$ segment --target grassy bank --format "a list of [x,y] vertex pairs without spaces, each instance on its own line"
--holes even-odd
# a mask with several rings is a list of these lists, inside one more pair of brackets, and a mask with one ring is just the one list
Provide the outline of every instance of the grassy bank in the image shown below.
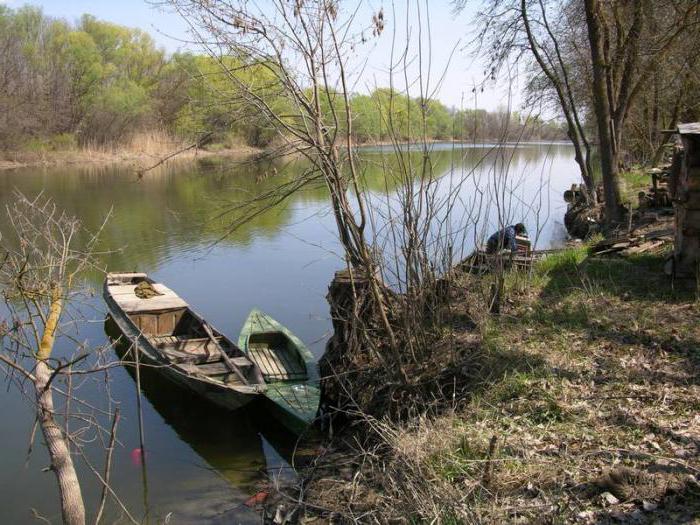
[[0,170],[14,169],[28,167],[41,167],[67,165],[96,164],[124,164],[131,165],[137,170],[145,169],[176,153],[173,159],[182,160],[213,156],[230,157],[246,157],[260,152],[260,150],[233,139],[210,144],[202,148],[191,148],[192,142],[179,139],[161,131],[149,131],[134,134],[127,140],[118,144],[106,145],[79,145],[72,134],[57,135],[49,138],[29,140],[20,148],[12,151],[0,151]]
[[471,276],[460,277],[453,295],[453,318],[470,319],[473,323],[451,323],[446,339],[456,340],[478,336],[480,343],[461,359],[473,378],[468,394],[461,399],[442,399],[440,407],[400,423],[368,418],[341,435],[318,462],[304,489],[309,508],[321,516],[335,515],[364,522],[523,523],[692,522],[700,512],[700,382],[700,306],[693,290],[675,291],[663,273],[664,253],[628,258],[589,258],[585,246],[555,255],[538,264],[532,276],[512,274],[507,279],[508,298],[502,315],[488,318],[474,291],[481,286]]

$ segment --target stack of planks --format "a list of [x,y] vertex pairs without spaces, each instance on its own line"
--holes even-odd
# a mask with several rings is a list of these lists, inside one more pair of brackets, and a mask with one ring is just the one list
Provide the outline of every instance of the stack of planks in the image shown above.
[[658,251],[667,244],[673,241],[674,229],[664,229],[637,236],[626,236],[606,239],[598,243],[591,248],[592,255],[619,255],[623,256],[638,255],[644,253],[653,253]]

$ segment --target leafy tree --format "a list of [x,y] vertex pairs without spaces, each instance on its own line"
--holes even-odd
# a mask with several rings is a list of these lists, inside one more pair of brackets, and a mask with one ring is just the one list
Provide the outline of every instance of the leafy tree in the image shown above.
[[[99,20],[92,15],[84,15],[75,25],[45,16],[40,9],[32,7],[16,9],[0,6],[0,148],[14,148],[26,143],[118,143],[143,128],[160,128],[190,141],[205,134],[218,143],[243,142],[256,146],[267,147],[277,136],[265,112],[254,110],[249,98],[242,96],[241,86],[247,86],[290,126],[304,126],[299,119],[299,102],[282,95],[279,76],[272,64],[247,64],[239,57],[177,53],[167,57],[146,32]],[[368,94],[352,94],[350,98],[353,138],[358,143],[386,142],[391,136],[401,141],[426,135],[429,140],[485,140],[499,137],[503,128],[520,129],[520,123],[509,122],[510,117],[478,110],[453,111],[434,99],[422,101],[388,88],[379,88]],[[325,133],[345,134],[347,120],[343,118],[345,99],[337,91],[328,88],[318,100]],[[314,98],[311,90],[302,90],[308,102]],[[556,126],[548,128],[551,137],[558,132]],[[66,140],[54,141],[51,137],[60,135]]]

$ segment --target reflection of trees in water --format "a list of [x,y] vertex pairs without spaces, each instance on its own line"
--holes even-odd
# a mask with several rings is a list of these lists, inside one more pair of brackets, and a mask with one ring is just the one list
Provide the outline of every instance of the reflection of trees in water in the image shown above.
[[[449,219],[451,243],[458,258],[463,256],[495,228],[517,221],[526,222],[534,232],[540,231],[544,222],[549,220],[550,204],[561,196],[549,193],[563,181],[567,184],[578,179],[570,146],[559,143],[539,143],[535,144],[509,145],[485,144],[463,147],[457,144],[436,144],[430,154],[430,167],[434,182],[428,192],[431,204],[445,213],[448,202],[458,202]],[[362,164],[368,186],[374,193],[372,210],[383,210],[390,206],[394,217],[401,217],[403,204],[393,197],[402,181],[397,159],[390,147],[380,147],[364,157]],[[416,148],[403,155],[401,162],[421,166],[422,152]],[[375,221],[376,231],[389,231],[382,222],[392,217],[384,211],[379,211],[380,219]],[[436,228],[428,242],[438,242],[445,233]],[[379,239],[379,245],[392,246],[392,238]],[[546,242],[554,228],[551,223],[548,227]],[[387,192],[392,196],[387,199],[383,198]],[[395,235],[391,230],[387,235]],[[420,194],[414,189],[415,196]]]
[[[509,169],[515,173],[527,168],[539,169],[544,159],[561,156],[570,156],[573,163],[572,148],[566,144],[544,144],[508,145],[485,144],[481,145],[438,144],[430,151],[432,175],[438,179],[451,171],[457,172],[482,174],[492,170],[505,160],[509,160]],[[395,191],[400,182],[399,177],[392,177],[392,173],[398,173],[398,160],[389,147],[367,149],[369,153],[363,153],[361,163],[367,185],[372,192],[383,193]],[[423,153],[418,150],[413,150],[404,155],[401,161],[419,166]]]
[[[121,168],[56,169],[44,172],[35,170],[10,174],[0,179],[0,205],[5,204],[12,194],[11,189],[16,187],[29,196],[42,192],[54,199],[59,207],[80,218],[88,229],[96,229],[112,207],[114,212],[101,237],[101,245],[108,250],[124,250],[109,255],[107,263],[110,269],[151,268],[175,248],[187,249],[207,244],[219,238],[231,219],[230,215],[217,217],[229,202],[247,198],[272,187],[281,176],[266,176],[266,166],[259,164],[246,164],[232,168],[204,168],[195,164],[178,165],[151,172],[139,181],[133,171]],[[291,209],[286,205],[259,216],[252,222],[223,239],[222,243],[246,244],[256,237],[273,235],[290,219]]]
[[[0,205],[6,204],[15,187],[29,196],[43,192],[69,213],[78,216],[88,229],[95,230],[112,207],[114,212],[101,237],[104,250],[119,250],[109,255],[106,262],[109,269],[153,268],[173,253],[197,248],[219,240],[224,245],[244,245],[259,237],[272,237],[291,221],[294,207],[326,203],[328,196],[326,188],[318,185],[308,187],[224,237],[227,227],[236,217],[230,210],[232,203],[251,200],[292,179],[306,167],[303,161],[281,164],[218,161],[208,158],[198,163],[177,163],[149,172],[140,181],[133,170],[121,167],[89,167],[65,169],[25,170],[4,174],[0,181]],[[511,169],[538,169],[546,155],[569,155],[572,149],[559,145],[543,144],[517,147],[505,146],[497,152],[488,146],[463,148],[450,145],[437,145],[431,153],[432,173],[437,179],[452,170],[467,174],[475,167],[475,173],[487,173],[496,163],[498,158],[512,158]],[[389,149],[383,147],[383,152],[360,152],[364,184],[376,195],[395,192],[400,179],[391,175],[396,171],[396,158]],[[415,151],[409,154],[417,164],[422,152]]]

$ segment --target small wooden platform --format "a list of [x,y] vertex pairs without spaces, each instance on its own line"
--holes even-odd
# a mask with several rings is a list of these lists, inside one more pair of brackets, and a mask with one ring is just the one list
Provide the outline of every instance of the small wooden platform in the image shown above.
[[173,291],[164,285],[156,282],[153,286],[160,295],[145,299],[141,299],[135,295],[136,284],[127,284],[109,285],[109,290],[116,303],[127,313],[158,311],[182,308],[187,308],[188,304]]

